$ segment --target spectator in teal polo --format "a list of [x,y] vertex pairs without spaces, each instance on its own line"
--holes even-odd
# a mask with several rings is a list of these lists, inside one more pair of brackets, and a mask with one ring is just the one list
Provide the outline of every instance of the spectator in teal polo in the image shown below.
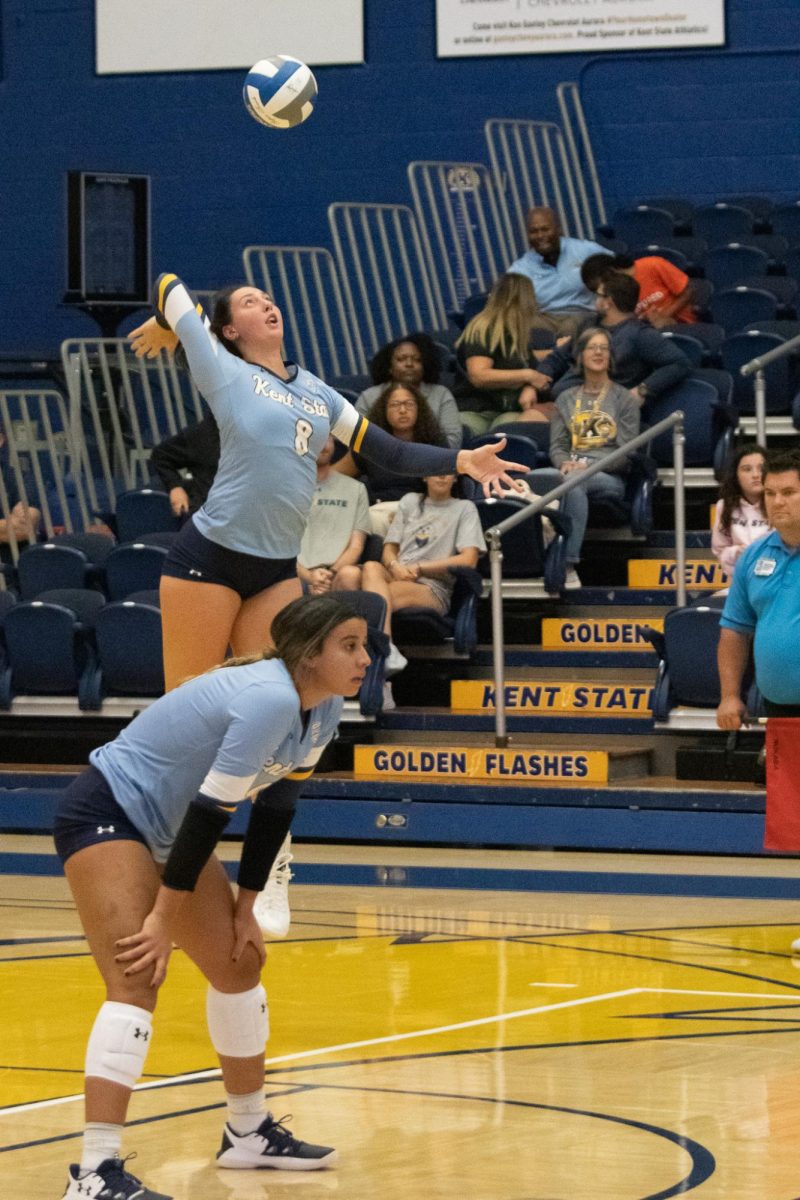
[[764,501],[772,531],[756,541],[741,554],[721,618],[718,664],[721,687],[721,702],[717,711],[717,725],[724,730],[738,730],[744,721],[745,707],[741,697],[741,685],[749,660],[752,640],[757,683],[769,717],[800,717],[800,448],[768,454],[764,475]]

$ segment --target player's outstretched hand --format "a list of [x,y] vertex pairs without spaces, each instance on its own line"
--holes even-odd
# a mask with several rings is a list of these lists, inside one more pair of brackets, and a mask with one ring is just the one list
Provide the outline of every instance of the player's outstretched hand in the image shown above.
[[518,491],[517,483],[508,472],[528,473],[530,469],[527,465],[503,460],[499,456],[507,443],[506,438],[500,438],[494,443],[484,445],[476,449],[459,451],[457,462],[457,472],[468,475],[482,484],[485,497],[490,497],[492,493],[501,496],[505,494],[501,485],[513,491]]
[[167,966],[173,943],[163,917],[152,911],[146,918],[139,932],[115,942],[119,952],[115,956],[115,961],[123,966],[125,975],[136,974],[150,967],[154,968],[149,985],[157,989],[163,983],[166,976]]
[[169,329],[165,329],[156,322],[156,318],[152,317],[127,335],[136,357],[156,358],[162,349],[173,354],[178,342],[178,337]]

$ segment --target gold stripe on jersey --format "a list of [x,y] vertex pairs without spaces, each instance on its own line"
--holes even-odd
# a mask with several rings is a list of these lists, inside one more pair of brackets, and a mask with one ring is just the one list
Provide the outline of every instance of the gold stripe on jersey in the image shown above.
[[360,451],[369,423],[365,417],[361,417],[358,424],[354,438],[351,442],[350,447],[353,453],[357,453]]
[[166,294],[172,285],[178,282],[178,277],[174,274],[164,274],[159,281],[157,304],[159,311],[163,312],[166,301]]

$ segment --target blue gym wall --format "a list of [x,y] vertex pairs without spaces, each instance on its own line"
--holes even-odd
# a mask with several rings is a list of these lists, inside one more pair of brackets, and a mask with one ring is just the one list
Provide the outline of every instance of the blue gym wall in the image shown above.
[[[266,131],[245,116],[240,97],[242,72],[95,77],[92,0],[0,0],[2,47],[0,126],[2,130],[2,273],[0,277],[0,348],[4,353],[54,355],[65,337],[97,335],[90,318],[59,306],[65,287],[65,174],[70,168],[151,174],[152,178],[153,268],[177,270],[195,287],[206,288],[240,277],[241,248],[250,243],[328,244],[326,205],[335,200],[409,201],[404,164],[413,159],[486,160],[482,127],[488,117],[558,118],[554,87],[563,79],[581,79],[609,207],[655,191],[709,198],[741,190],[788,198],[800,194],[798,50],[798,5],[797,0],[727,0],[728,48],[719,51],[599,56],[555,55],[436,61],[433,0],[366,0],[366,65],[318,69],[320,105],[308,125],[289,132]],[[253,47],[253,60],[283,48],[266,45]]]

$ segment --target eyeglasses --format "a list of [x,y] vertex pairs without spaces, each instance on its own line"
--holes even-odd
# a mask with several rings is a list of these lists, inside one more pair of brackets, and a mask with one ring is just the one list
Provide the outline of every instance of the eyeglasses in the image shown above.
[[391,401],[387,406],[387,410],[408,409],[417,408],[416,401],[412,400],[401,400],[397,401]]

